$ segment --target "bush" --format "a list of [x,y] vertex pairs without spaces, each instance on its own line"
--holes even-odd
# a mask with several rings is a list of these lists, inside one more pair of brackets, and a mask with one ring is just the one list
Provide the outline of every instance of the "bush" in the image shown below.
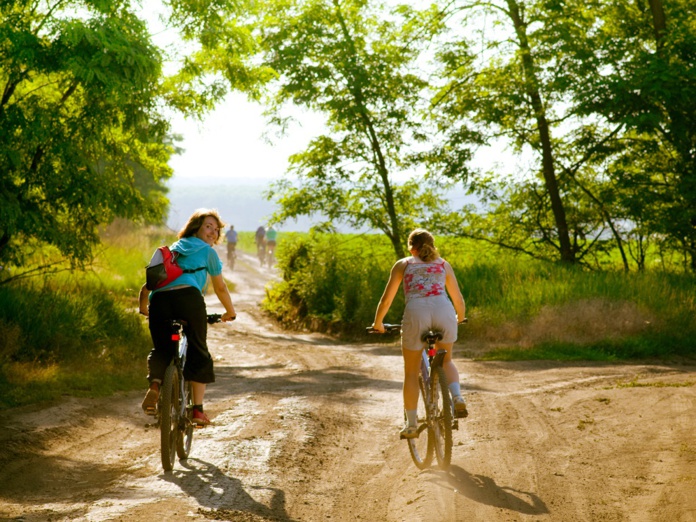
[[0,406],[7,407],[55,398],[63,394],[82,395],[101,395],[145,384],[146,356],[152,344],[146,324],[136,312],[138,291],[144,280],[144,267],[155,247],[166,240],[168,232],[152,228],[144,229],[128,223],[118,223],[104,232],[104,247],[95,260],[91,271],[67,272],[22,280],[0,286]]
[[[630,357],[646,357],[694,354],[694,346],[690,339],[696,337],[694,275],[653,272],[630,273],[590,271],[475,249],[474,243],[463,239],[439,238],[437,244],[443,256],[452,264],[466,301],[470,322],[464,329],[462,338],[471,344],[497,349],[500,357],[559,358],[599,358],[603,360]],[[385,237],[374,235],[295,234],[286,236],[277,253],[283,280],[269,289],[264,307],[283,323],[300,328],[338,332],[360,332],[371,323],[394,261],[393,252]],[[399,323],[403,310],[403,297],[400,291],[385,321]]]

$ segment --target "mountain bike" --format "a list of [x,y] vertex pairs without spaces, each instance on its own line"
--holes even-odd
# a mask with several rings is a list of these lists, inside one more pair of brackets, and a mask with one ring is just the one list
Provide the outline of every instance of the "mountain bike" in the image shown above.
[[[455,417],[453,404],[443,366],[443,361],[447,352],[443,349],[436,351],[435,344],[443,338],[441,332],[429,330],[422,335],[421,340],[428,345],[422,350],[421,370],[419,377],[419,393],[417,421],[419,435],[415,438],[403,438],[407,441],[410,454],[415,465],[420,469],[430,467],[434,454],[441,469],[448,469],[451,459],[453,441],[452,436],[452,430],[458,430],[458,421]],[[398,333],[401,329],[401,324],[384,324],[385,333]],[[368,333],[380,333],[370,327],[367,327]]]
[[227,259],[230,270],[234,270],[235,261],[237,256],[236,253],[236,245],[234,245],[228,244],[227,249]]
[[261,242],[257,243],[257,255],[261,266],[263,267],[264,264],[266,259],[266,245],[265,240]]
[[266,263],[269,268],[275,265],[275,250],[276,242],[269,240],[267,243],[266,259]]
[[[191,449],[195,424],[193,422],[193,398],[191,382],[184,380],[183,371],[186,360],[188,341],[183,329],[185,321],[181,320],[171,320],[172,332],[171,339],[178,345],[175,354],[165,372],[164,379],[161,386],[156,413],[156,426],[160,428],[161,444],[161,460],[164,471],[172,471],[177,454],[181,460],[188,458]],[[211,314],[206,317],[209,324],[221,322],[221,314]]]

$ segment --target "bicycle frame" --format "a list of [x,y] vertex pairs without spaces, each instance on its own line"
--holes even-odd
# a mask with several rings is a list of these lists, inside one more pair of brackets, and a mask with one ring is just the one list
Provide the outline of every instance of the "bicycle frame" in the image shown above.
[[183,377],[183,370],[185,366],[187,353],[188,339],[183,331],[183,327],[181,323],[177,321],[173,321],[173,326],[174,330],[172,334],[172,341],[178,341],[178,347],[177,354],[173,362],[177,368],[179,375],[179,395],[182,399],[179,406],[179,412],[180,418],[185,419],[190,422],[186,415],[186,406],[188,402],[188,395],[186,389],[186,383]]

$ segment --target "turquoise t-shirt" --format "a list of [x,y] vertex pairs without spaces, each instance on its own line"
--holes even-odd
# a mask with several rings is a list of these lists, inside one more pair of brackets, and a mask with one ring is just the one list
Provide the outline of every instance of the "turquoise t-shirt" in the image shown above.
[[151,292],[150,296],[154,293],[175,286],[193,286],[203,293],[207,283],[207,275],[215,276],[221,274],[223,265],[216,251],[204,241],[197,237],[187,237],[179,240],[172,245],[170,249],[179,253],[177,260],[180,267],[184,269],[196,269],[203,266],[205,269],[190,273],[185,273],[167,285]]

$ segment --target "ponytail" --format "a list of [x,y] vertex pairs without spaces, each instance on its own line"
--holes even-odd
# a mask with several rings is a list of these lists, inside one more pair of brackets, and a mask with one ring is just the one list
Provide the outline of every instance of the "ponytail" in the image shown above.
[[414,248],[418,253],[418,257],[425,262],[431,262],[439,257],[439,253],[437,249],[434,245],[434,238],[426,229],[416,229],[409,235],[408,242],[409,248]]

